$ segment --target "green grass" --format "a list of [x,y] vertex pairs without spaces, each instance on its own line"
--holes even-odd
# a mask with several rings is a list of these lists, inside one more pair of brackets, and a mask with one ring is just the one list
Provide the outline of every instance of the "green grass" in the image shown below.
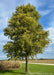
[[54,66],[48,65],[41,65],[33,64],[29,64],[29,70],[30,74],[25,74],[25,64],[22,64],[22,69],[16,70],[10,70],[4,71],[0,71],[0,75],[54,75]]

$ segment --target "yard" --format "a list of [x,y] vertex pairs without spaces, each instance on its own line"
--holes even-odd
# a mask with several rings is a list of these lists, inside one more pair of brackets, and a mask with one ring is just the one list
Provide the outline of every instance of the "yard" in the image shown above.
[[25,74],[25,64],[23,62],[22,67],[22,69],[17,70],[19,69],[15,70],[10,70],[4,71],[0,71],[0,75],[54,75],[54,66],[48,65],[41,65],[33,64],[29,64],[29,74]]

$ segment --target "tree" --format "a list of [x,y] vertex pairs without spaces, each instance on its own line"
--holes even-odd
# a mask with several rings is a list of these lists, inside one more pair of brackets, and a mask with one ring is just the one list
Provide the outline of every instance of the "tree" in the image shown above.
[[38,53],[43,53],[44,52],[44,48],[48,46],[49,42],[49,37],[48,39],[49,32],[44,30],[43,27],[39,21],[40,17],[41,17],[38,11],[36,11],[36,7],[32,5],[28,4],[26,5],[22,5],[18,7],[18,5],[16,9],[16,10],[13,14],[9,21],[7,22],[9,23],[8,27],[4,29],[4,35],[9,37],[11,40],[12,41],[9,41],[6,45],[5,43],[3,51],[8,54],[7,55],[7,56],[13,58],[18,59],[16,58],[25,57],[26,61],[26,72],[28,72],[28,57],[31,56],[32,57]]

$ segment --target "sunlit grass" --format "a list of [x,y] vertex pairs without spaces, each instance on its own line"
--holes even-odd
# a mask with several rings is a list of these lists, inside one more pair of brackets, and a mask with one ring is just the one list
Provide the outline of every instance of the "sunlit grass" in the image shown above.
[[25,64],[22,64],[22,68],[21,69],[13,70],[1,71],[0,70],[0,75],[54,75],[54,66],[48,65],[41,65],[33,64],[29,64],[29,74],[25,74]]

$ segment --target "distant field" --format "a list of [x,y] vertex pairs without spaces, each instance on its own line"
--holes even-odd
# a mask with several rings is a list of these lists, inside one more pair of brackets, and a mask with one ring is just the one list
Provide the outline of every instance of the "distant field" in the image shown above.
[[31,60],[33,61],[29,60],[30,62],[41,63],[53,63],[54,65],[54,60],[53,59],[49,60],[50,59],[46,60]]
[[[54,64],[54,59],[44,59],[42,60],[29,60],[29,62],[38,63],[49,63]],[[25,61],[24,59],[22,62]]]
[[4,71],[0,71],[0,75],[54,75],[54,66],[44,65],[31,64],[29,64],[29,70],[30,74],[25,74],[25,64],[22,64],[22,68],[17,70],[10,70]]
[[[41,59],[37,60],[29,60],[29,62],[38,63],[49,63],[54,64],[54,59],[45,59],[39,60]],[[24,62],[26,60],[18,60],[16,61]],[[6,61],[7,60],[2,60],[2,61]],[[1,62],[1,59],[0,61]],[[13,59],[13,61],[14,61],[14,60]]]

